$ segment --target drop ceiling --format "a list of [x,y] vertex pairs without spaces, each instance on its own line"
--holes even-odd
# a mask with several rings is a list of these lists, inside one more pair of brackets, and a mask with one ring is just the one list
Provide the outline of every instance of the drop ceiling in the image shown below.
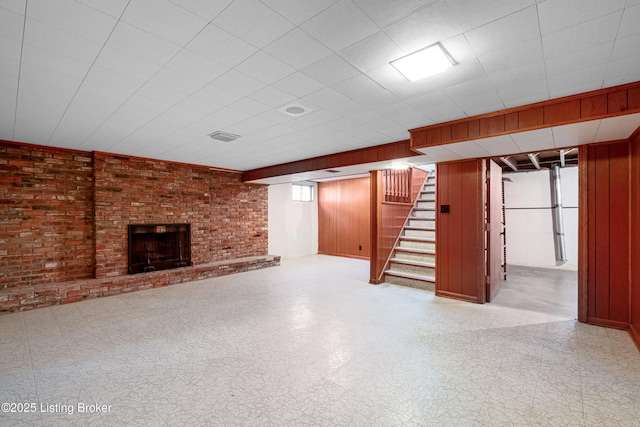
[[[109,0],[4,0],[0,2],[0,139],[82,150],[96,150],[240,170],[245,170],[408,139],[408,129],[640,80],[640,0],[450,0],[444,1],[422,0]],[[491,156],[594,142],[619,130],[617,119],[610,119],[431,148],[412,161],[440,161],[479,155]],[[408,82],[388,62],[437,42],[441,43],[459,64],[446,72],[418,82]],[[293,104],[306,106],[311,111],[295,118],[278,110]],[[208,135],[220,131],[241,136],[233,142],[214,141]],[[640,126],[638,114],[620,119],[626,129]]]

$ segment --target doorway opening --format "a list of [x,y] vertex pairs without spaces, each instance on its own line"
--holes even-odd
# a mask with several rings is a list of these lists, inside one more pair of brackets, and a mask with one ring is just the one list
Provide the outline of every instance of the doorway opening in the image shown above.
[[502,169],[503,184],[502,275],[501,290],[491,302],[501,306],[525,309],[568,318],[577,318],[578,282],[578,149],[564,149],[517,155],[493,159]]

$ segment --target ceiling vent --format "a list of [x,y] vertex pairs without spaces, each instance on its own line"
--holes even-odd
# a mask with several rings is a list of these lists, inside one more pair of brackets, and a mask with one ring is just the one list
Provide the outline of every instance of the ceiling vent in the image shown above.
[[326,170],[325,171],[325,172],[332,173],[339,173],[340,171],[332,169],[328,169]]
[[293,117],[299,117],[303,115],[307,114],[313,111],[312,109],[303,105],[299,103],[292,103],[279,108],[278,111]]
[[221,131],[217,131],[208,135],[211,138],[215,140],[226,142],[230,142],[235,140],[239,138],[240,136],[238,135],[225,132]]

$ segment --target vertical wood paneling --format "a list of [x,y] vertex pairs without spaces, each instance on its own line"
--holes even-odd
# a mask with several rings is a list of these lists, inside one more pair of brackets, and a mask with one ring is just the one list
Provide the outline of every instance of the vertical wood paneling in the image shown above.
[[318,239],[319,243],[318,252],[324,254],[368,259],[371,251],[370,242],[370,189],[369,184],[370,178],[359,178],[318,183]]
[[630,248],[630,277],[631,281],[630,286],[630,333],[640,351],[640,219],[640,178],[640,135],[636,132],[637,136],[630,141],[631,172],[630,189],[630,225],[631,229]]
[[[438,206],[436,214],[436,239],[437,249],[436,294],[479,303],[485,303],[484,273],[485,269],[484,240],[484,187],[485,161],[478,159],[437,164],[437,192]],[[449,213],[440,213],[441,205],[449,205]]]
[[625,143],[611,144],[609,153],[610,157],[609,185],[610,199],[610,239],[609,243],[610,249],[609,263],[610,273],[609,277],[610,283],[609,293],[610,297],[609,311],[611,320],[625,323],[629,323],[629,219],[629,150],[629,144]]
[[630,176],[629,163],[629,144],[627,141],[592,145],[580,150],[584,154],[580,159],[581,174],[586,174],[581,183],[586,182],[587,188],[581,190],[581,206],[586,212],[587,241],[580,244],[588,254],[580,259],[587,259],[587,265],[580,265],[581,275],[587,282],[581,286],[587,290],[587,321],[594,324],[625,329],[629,326],[629,269],[630,265],[629,252],[629,180]]

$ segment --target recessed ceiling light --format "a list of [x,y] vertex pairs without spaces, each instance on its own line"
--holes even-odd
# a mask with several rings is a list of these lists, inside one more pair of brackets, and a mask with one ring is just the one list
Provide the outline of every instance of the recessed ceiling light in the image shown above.
[[313,111],[313,110],[299,103],[292,103],[294,104],[289,104],[279,108],[278,111],[293,117],[298,117],[309,113]]
[[390,64],[394,67],[410,81],[415,81],[440,73],[453,66],[455,62],[449,54],[440,43],[437,43],[393,61]]
[[238,135],[225,132],[221,131],[217,131],[215,132],[208,135],[208,136],[213,139],[225,142],[230,142],[235,140],[239,138],[240,136]]

